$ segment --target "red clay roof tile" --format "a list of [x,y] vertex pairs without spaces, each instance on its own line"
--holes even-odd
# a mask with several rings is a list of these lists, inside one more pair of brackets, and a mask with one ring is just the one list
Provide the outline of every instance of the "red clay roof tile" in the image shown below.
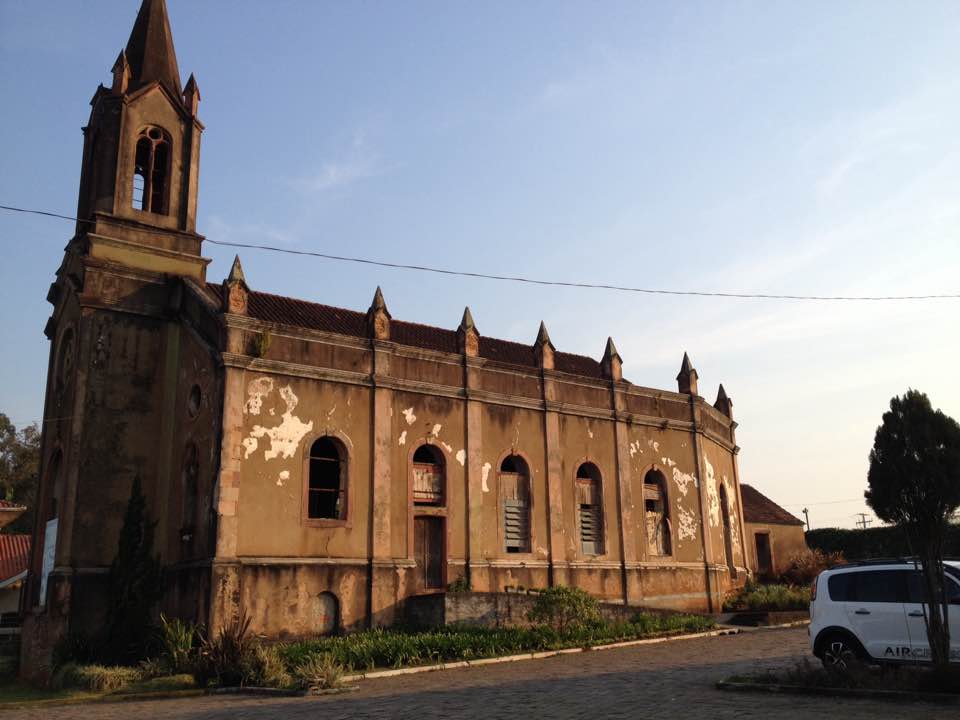
[[0,582],[4,581],[19,574],[28,568],[31,542],[31,536],[27,534],[6,534],[0,533]]
[[744,519],[746,522],[757,523],[796,525],[801,525],[805,523],[791,514],[762,494],[750,485],[741,483],[740,487],[743,506]]
[[[248,315],[255,319],[357,337],[367,337],[366,313],[270,294],[250,291],[248,299]],[[458,353],[457,331],[403,321],[393,320],[391,324],[391,338],[398,344],[450,353]],[[527,367],[538,367],[533,347],[514,342],[481,336],[479,346],[480,356],[487,359]],[[594,378],[602,378],[600,362],[588,357],[558,351],[555,355],[555,368],[559,371]],[[208,289],[219,302],[222,297],[222,285],[207,283]]]

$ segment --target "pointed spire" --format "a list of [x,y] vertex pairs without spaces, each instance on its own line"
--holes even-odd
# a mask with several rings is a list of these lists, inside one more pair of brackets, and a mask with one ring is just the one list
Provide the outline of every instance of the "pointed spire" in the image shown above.
[[732,401],[728,396],[721,382],[718,392],[714,407],[728,417],[732,419]]
[[537,338],[536,344],[541,346],[548,345],[552,348],[554,347],[549,336],[546,326],[544,321],[541,321]]
[[611,337],[609,337],[605,348],[604,355],[601,362],[601,367],[604,377],[617,381],[622,380],[622,360]]
[[464,331],[468,330],[472,330],[476,332],[476,327],[469,306],[466,306],[463,315],[459,328]]
[[115,95],[122,95],[126,93],[130,79],[130,67],[124,50],[121,50],[112,68],[112,71],[114,76],[112,90]]
[[183,91],[183,102],[190,114],[196,116],[201,97],[197,82],[192,72]]
[[229,274],[227,280],[229,282],[235,282],[237,281],[245,283],[245,277],[243,271],[241,262],[238,254],[236,254]]
[[541,368],[550,370],[554,369],[554,353],[555,349],[549,336],[545,323],[542,320],[540,326],[534,349],[534,353]]
[[126,56],[131,68],[131,90],[155,81],[160,82],[176,97],[180,98],[182,94],[179,72],[165,0],[143,0],[126,47]]
[[232,314],[243,315],[247,313],[247,308],[249,289],[246,282],[239,255],[236,255],[227,278],[222,283],[222,305],[223,311]]
[[687,353],[684,352],[681,368],[677,376],[678,386],[678,391],[681,393],[697,395],[697,386],[698,374],[691,362]]
[[614,358],[620,359],[620,357],[616,347],[612,339],[612,337],[608,337],[608,339],[605,350],[604,358]]
[[382,311],[389,317],[391,317],[387,309],[383,294],[380,286],[377,286],[373,300],[369,310],[372,311]]
[[370,337],[381,340],[388,340],[390,337],[390,326],[391,316],[386,305],[381,288],[377,286],[374,297],[367,313],[368,332]]
[[460,325],[457,330],[458,344],[460,352],[468,356],[475,357],[479,355],[479,334],[475,324],[469,307],[465,307],[462,319]]

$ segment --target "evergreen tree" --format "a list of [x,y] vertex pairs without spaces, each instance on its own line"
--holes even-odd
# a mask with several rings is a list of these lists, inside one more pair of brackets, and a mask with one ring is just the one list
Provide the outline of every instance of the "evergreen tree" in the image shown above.
[[904,396],[891,398],[890,410],[883,415],[882,424],[877,430],[870,460],[866,501],[882,520],[895,524],[904,530],[912,553],[919,559],[925,587],[925,618],[932,660],[937,666],[947,667],[950,646],[946,589],[943,562],[943,546],[950,516],[960,505],[960,424],[939,410],[934,411],[927,396],[919,391],[909,390]]
[[133,663],[144,657],[152,623],[152,613],[163,592],[162,568],[158,556],[153,553],[154,531],[156,523],[149,518],[139,476],[135,476],[121,531],[117,554],[111,565],[108,584],[108,600],[106,626],[106,651],[111,662]]

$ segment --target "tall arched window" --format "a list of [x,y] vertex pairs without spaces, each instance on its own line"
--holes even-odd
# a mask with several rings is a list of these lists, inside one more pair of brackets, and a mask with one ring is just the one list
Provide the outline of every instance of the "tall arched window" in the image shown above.
[[510,455],[504,459],[500,467],[499,482],[504,532],[504,548],[506,553],[530,553],[530,485],[529,472],[526,462],[519,455]]
[[651,470],[645,475],[643,488],[647,539],[647,551],[650,556],[669,556],[671,552],[671,540],[668,498],[666,488],[666,479],[659,470]]
[[604,544],[601,477],[599,469],[592,463],[587,462],[580,465],[577,471],[576,482],[576,498],[581,546],[581,550],[584,555],[601,555],[604,551]]
[[155,127],[147,127],[140,132],[136,146],[133,180],[132,205],[134,209],[164,215],[167,211],[168,180],[170,165],[170,142],[164,131]]
[[344,462],[346,458],[340,443],[329,435],[316,440],[311,447],[309,457],[307,497],[307,518],[312,519],[331,519],[340,520],[346,517],[347,500],[345,482]]
[[444,492],[445,484],[445,463],[443,454],[435,447],[425,443],[417,449],[413,458],[413,501],[415,505],[424,505],[441,506],[445,504]]

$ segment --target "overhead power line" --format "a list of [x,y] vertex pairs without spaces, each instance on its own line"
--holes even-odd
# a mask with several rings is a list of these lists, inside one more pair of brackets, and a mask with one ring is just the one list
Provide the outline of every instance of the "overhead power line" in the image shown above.
[[[206,238],[206,242],[225,247],[253,249],[297,256],[307,256],[336,261],[470,278],[514,282],[534,285],[607,290],[655,295],[660,295],[778,300],[815,301],[890,301],[960,299],[960,293],[951,293],[916,295],[854,296],[832,295],[804,295],[685,290],[634,287],[600,283],[588,283],[541,279],[519,276],[493,274],[456,270],[411,264],[395,263],[367,258],[347,256],[308,250],[300,250],[253,243],[244,243]],[[79,222],[92,222],[86,220],[47,211],[0,205],[0,209],[15,212],[39,215]]]

